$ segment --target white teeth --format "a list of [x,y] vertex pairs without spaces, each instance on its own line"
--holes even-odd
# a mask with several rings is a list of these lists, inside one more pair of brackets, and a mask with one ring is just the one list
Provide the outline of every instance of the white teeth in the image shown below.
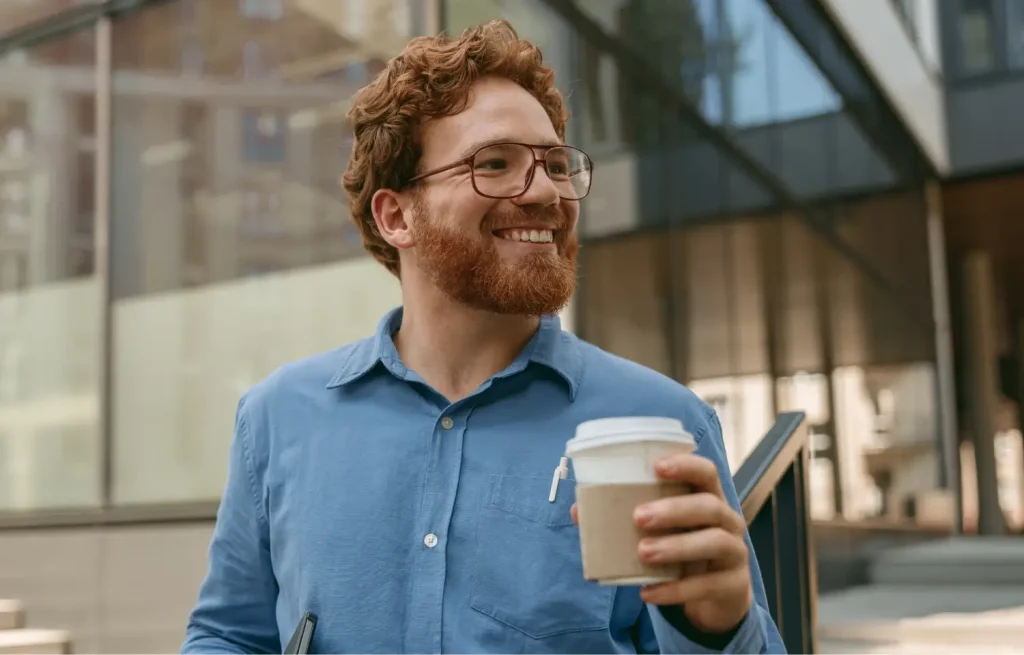
[[508,240],[515,241],[538,243],[549,243],[553,242],[553,232],[550,230],[508,230],[501,233],[501,238]]

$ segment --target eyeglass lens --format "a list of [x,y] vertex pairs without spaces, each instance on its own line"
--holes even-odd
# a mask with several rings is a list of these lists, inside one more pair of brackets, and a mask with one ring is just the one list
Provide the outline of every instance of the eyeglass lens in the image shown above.
[[[537,159],[534,148],[518,144],[496,144],[479,150],[473,159],[473,175],[477,191],[486,196],[501,198],[512,198],[523,194],[535,173]],[[548,176],[563,199],[578,200],[587,195],[591,182],[591,166],[589,160],[583,152],[571,147],[554,147],[544,151],[544,161]]]

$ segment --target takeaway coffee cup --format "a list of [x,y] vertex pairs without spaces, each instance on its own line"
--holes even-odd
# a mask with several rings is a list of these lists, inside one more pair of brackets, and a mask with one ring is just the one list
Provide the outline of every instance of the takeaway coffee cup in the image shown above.
[[688,493],[687,485],[659,481],[653,467],[660,458],[674,454],[692,452],[697,444],[679,420],[659,417],[624,417],[592,420],[579,424],[574,437],[566,443],[566,454],[572,461],[576,482],[576,497],[584,578],[608,585],[644,585],[680,579],[685,571],[678,565],[647,565],[640,561],[637,549],[640,540],[648,534],[634,526],[633,513],[638,505],[660,498]]

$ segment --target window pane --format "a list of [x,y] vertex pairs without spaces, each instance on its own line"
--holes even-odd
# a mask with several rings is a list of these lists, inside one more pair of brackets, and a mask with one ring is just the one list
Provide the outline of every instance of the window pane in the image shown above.
[[90,31],[70,35],[25,52],[15,52],[0,63],[0,511],[94,505],[99,502],[100,480],[99,392],[100,368],[100,288],[94,273],[93,235],[94,115],[94,34]]
[[1006,0],[1007,22],[1007,46],[1009,65],[1013,68],[1024,68],[1024,0]]
[[380,0],[343,3],[331,0],[217,2],[186,0],[151,7],[114,23],[113,261],[115,501],[125,503],[216,499],[222,490],[236,402],[243,391],[286,362],[372,334],[380,315],[400,302],[397,281],[363,251],[339,184],[351,147],[351,133],[344,117],[349,99],[411,38],[412,0]]
[[446,24],[443,29],[454,38],[465,30],[494,19],[503,18],[509,21],[521,37],[538,45],[542,52],[545,64],[555,70],[555,83],[572,105],[574,88],[578,86],[577,77],[573,72],[573,50],[576,38],[567,22],[541,0],[444,0]]
[[962,53],[963,59],[962,64],[964,72],[968,74],[974,74],[986,72],[992,70],[995,65],[995,51],[993,11],[991,0],[963,0],[962,11],[959,22]]

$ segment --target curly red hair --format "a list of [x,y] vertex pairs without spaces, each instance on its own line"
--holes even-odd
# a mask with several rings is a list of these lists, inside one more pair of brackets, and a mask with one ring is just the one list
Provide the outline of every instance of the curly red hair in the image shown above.
[[414,38],[374,80],[356,94],[348,114],[354,134],[353,154],[341,181],[349,202],[352,219],[361,232],[364,248],[396,276],[400,273],[398,251],[381,237],[372,213],[371,199],[380,188],[403,189],[415,174],[422,151],[418,127],[425,118],[456,115],[468,105],[470,87],[483,76],[499,76],[519,84],[540,102],[550,119],[559,138],[563,138],[568,114],[562,94],[554,87],[554,71],[544,63],[538,46],[521,38],[507,20],[495,20],[466,31],[456,40],[443,36]]

